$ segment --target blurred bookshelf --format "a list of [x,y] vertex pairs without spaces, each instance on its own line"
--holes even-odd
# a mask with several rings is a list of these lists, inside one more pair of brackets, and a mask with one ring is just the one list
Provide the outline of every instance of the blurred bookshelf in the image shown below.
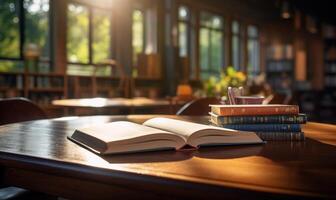
[[289,44],[278,44],[276,45],[271,45],[267,48],[266,57],[266,72],[267,80],[275,92],[282,93],[286,92],[286,90],[291,89],[287,87],[293,83],[295,74],[294,70],[293,47]]
[[66,83],[64,74],[48,73],[39,73],[35,72],[31,73],[27,72],[0,72],[0,98],[25,97],[31,100],[37,104],[41,107],[46,111],[48,115],[53,116],[61,115],[61,111],[55,107],[51,105],[50,101],[58,99],[66,98]]

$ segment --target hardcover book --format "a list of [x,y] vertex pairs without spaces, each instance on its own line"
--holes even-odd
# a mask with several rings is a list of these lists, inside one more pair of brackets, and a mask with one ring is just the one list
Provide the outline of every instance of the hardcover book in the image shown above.
[[266,141],[301,141],[305,140],[305,136],[303,132],[256,132],[257,135],[262,139]]
[[300,124],[215,124],[220,127],[238,130],[244,131],[263,132],[300,132],[301,130]]
[[299,107],[296,105],[291,105],[273,104],[270,104],[266,105],[210,105],[211,109],[211,112],[217,115],[224,116],[236,116],[255,115],[298,115],[299,113]]
[[275,124],[279,123],[288,124],[303,124],[307,122],[307,117],[305,114],[293,115],[265,115],[245,116],[220,116],[213,113],[208,113],[211,115],[211,119],[213,123],[220,125],[221,124]]
[[132,122],[122,121],[113,122],[105,124],[81,128],[74,131],[68,138],[93,151],[100,154],[126,153],[148,151],[171,149],[179,150],[186,146],[197,148],[201,146],[216,145],[250,144],[264,143],[254,132],[244,132],[206,125],[184,121],[166,118],[152,118],[141,125]]

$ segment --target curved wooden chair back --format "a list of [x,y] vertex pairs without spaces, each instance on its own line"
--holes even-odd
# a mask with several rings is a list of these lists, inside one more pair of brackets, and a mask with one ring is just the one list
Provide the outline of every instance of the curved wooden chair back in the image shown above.
[[10,98],[8,99],[0,99],[0,125],[11,123],[33,120],[48,118],[47,117],[47,116],[43,110],[40,107],[29,100],[25,98]]
[[210,109],[209,105],[212,104],[220,104],[220,99],[214,97],[210,97],[208,98],[202,98],[193,100],[184,105],[182,108],[177,111],[176,115],[187,115],[191,116],[202,115],[208,115],[209,111],[210,113]]
[[276,94],[272,94],[271,98],[269,98],[268,102],[264,102],[267,104],[289,104],[291,102],[292,98],[292,96],[284,94],[280,94],[274,93]]

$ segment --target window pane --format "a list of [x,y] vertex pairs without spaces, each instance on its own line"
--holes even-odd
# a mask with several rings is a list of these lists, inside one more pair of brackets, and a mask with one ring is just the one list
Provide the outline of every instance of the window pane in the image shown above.
[[49,0],[24,0],[25,16],[25,46],[37,46],[40,51],[40,59],[45,60],[49,60],[50,50],[50,45],[49,22]]
[[203,27],[200,30],[200,58],[201,78],[204,79],[208,78],[208,76],[213,75],[218,76],[223,66],[224,60],[223,36],[223,19],[222,17],[205,12],[201,12],[201,23]]
[[92,46],[93,50],[93,61],[94,63],[101,62],[109,58],[110,58],[111,52],[111,47],[110,49],[111,41],[111,14],[108,12],[104,12],[100,10],[94,10],[93,15],[93,42]]
[[221,29],[223,26],[223,19],[221,17],[217,16],[213,16],[212,19],[212,28],[216,28]]
[[75,75],[88,76],[92,76],[94,72],[94,67],[90,65],[81,65],[69,64],[67,67],[67,74],[70,75]]
[[211,34],[211,69],[213,74],[214,72],[214,75],[218,75],[218,74],[221,70],[223,66],[222,58],[223,53],[222,42],[222,33],[219,31],[212,31]]
[[89,61],[89,13],[87,8],[83,6],[74,4],[69,4],[68,9],[67,42],[67,57],[69,62],[88,63]]
[[184,6],[180,6],[179,9],[179,13],[178,11],[179,17],[179,19],[182,20],[189,20],[190,17],[189,10],[188,8]]
[[211,23],[212,17],[209,13],[205,12],[202,12],[201,15],[201,20],[200,24],[204,26],[211,27]]
[[203,12],[201,14],[201,25],[204,26],[211,28],[215,28],[219,29],[223,28],[223,18],[219,16],[210,14],[211,13]]
[[1,0],[0,5],[0,57],[4,57],[17,58],[20,56],[20,44],[19,23],[19,18],[18,11],[19,9],[18,2],[14,0]]
[[258,37],[258,30],[256,26],[250,25],[248,27],[247,33],[248,31],[248,37]]
[[183,22],[180,22],[179,25],[179,55],[182,57],[186,57],[188,54],[188,44],[187,40],[188,36],[187,24]]
[[240,65],[240,43],[239,36],[235,35],[233,35],[232,38],[232,53],[233,63],[233,67],[238,70],[239,70],[241,66]]
[[233,21],[232,24],[232,32],[235,34],[239,34],[239,23],[237,21]]
[[254,39],[248,41],[248,71],[249,75],[253,76],[258,74],[260,72],[259,59],[259,45],[258,40]]
[[0,72],[9,72],[7,71],[14,72],[23,72],[23,65],[22,61],[16,61],[4,60],[0,60]]
[[134,10],[133,12],[132,21],[133,19],[132,28],[132,38],[133,56],[133,64],[136,65],[137,63],[137,56],[138,54],[143,52],[144,48],[144,17],[143,12],[142,12],[139,10]]
[[205,28],[201,28],[200,31],[200,65],[201,71],[206,71],[210,69],[209,62],[209,46],[210,48],[209,39],[209,30]]

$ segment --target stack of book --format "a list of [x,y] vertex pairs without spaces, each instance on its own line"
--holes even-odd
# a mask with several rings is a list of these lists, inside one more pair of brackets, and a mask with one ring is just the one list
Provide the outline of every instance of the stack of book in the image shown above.
[[210,115],[211,117],[211,123],[220,127],[244,131],[250,131],[254,132],[262,139],[266,141],[277,141],[281,140],[294,141],[300,141],[305,139],[304,134],[301,129],[301,124],[306,123],[307,119],[306,114],[299,114],[299,108],[295,105],[283,105],[271,104],[269,105],[210,105],[211,109]]

